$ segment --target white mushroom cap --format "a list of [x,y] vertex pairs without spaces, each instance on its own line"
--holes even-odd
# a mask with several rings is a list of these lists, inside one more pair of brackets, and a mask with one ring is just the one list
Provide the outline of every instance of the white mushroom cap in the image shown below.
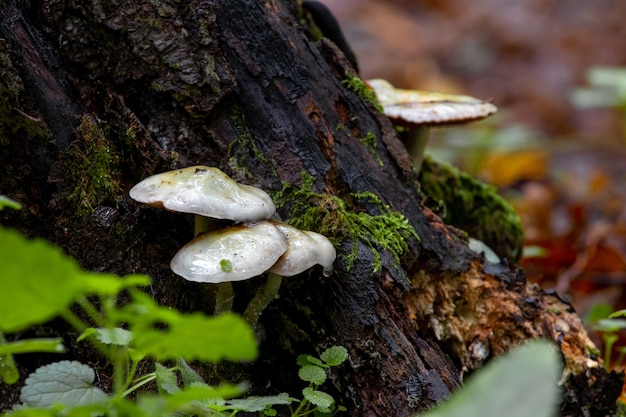
[[269,270],[270,271],[282,276],[292,276],[300,273],[308,269],[317,264],[322,265],[324,275],[329,276],[333,270],[333,266],[336,256],[336,251],[331,242],[323,235],[310,231],[303,231],[284,223],[277,222],[273,222],[280,231],[286,236],[288,244],[288,249],[280,258]]
[[287,242],[283,234],[271,223],[267,221],[262,221],[258,223],[239,225],[201,234],[181,248],[171,261],[170,266],[175,273],[190,281],[209,283],[218,283],[245,280],[260,275],[269,269],[287,249]]
[[419,126],[431,126],[457,124],[479,120],[497,112],[497,108],[491,103],[468,96],[448,94],[418,90],[397,89],[385,80],[379,79],[366,81],[374,90],[378,100],[383,107],[385,115],[395,123],[401,125],[414,127]]
[[133,187],[129,193],[130,197],[137,201],[157,207],[163,207],[168,210],[194,214],[219,219],[228,219],[240,222],[250,222],[269,218],[275,213],[276,209],[271,197],[262,190],[248,185],[238,183],[217,168],[204,166],[194,166],[186,168],[167,172],[148,177]]

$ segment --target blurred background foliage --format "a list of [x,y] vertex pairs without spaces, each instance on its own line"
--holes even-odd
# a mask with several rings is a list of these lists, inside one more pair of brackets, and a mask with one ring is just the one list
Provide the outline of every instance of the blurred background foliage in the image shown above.
[[[362,79],[383,78],[400,88],[421,89],[468,95],[491,101],[499,108],[499,113],[484,121],[466,126],[432,130],[427,153],[448,162],[486,182],[495,185],[520,213],[525,231],[525,256],[521,261],[530,281],[568,295],[579,314],[585,319],[599,346],[604,344],[601,332],[594,333],[594,324],[612,312],[626,307],[626,47],[625,2],[602,0],[591,2],[572,2],[564,0],[533,0],[521,2],[498,0],[322,0],[334,13],[357,57]],[[613,347],[626,346],[625,337],[620,337]]]

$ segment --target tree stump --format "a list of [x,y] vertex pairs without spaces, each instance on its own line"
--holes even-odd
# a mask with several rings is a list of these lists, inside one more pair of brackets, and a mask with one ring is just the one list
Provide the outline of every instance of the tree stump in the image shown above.
[[[563,415],[586,415],[583,406],[613,409],[604,384],[607,374],[588,348],[593,346],[571,306],[556,295],[527,284],[522,270],[514,266],[490,265],[469,249],[456,232],[422,204],[424,198],[409,157],[388,119],[346,81],[359,76],[342,52],[328,39],[316,37],[306,13],[297,1],[233,2],[222,0],[161,1],[7,0],[0,5],[0,151],[2,155],[0,192],[24,204],[20,212],[0,212],[2,223],[59,245],[86,269],[120,274],[145,273],[154,279],[150,292],[159,302],[181,309],[211,311],[205,286],[186,282],[169,271],[169,259],[192,235],[192,218],[142,206],[129,199],[127,190],[144,177],[174,168],[200,164],[219,167],[237,180],[285,198],[277,213],[284,221],[298,217],[303,204],[319,204],[331,217],[339,212],[338,201],[345,205],[344,213],[382,222],[392,241],[384,243],[374,231],[337,225],[335,238],[339,255],[334,274],[326,279],[319,270],[286,280],[279,297],[262,315],[260,325],[261,358],[241,369],[255,394],[271,394],[299,387],[294,356],[338,344],[347,347],[351,360],[333,373],[334,394],[353,416],[408,416],[441,402],[460,386],[462,376],[527,339],[542,337],[556,341],[565,358]],[[96,364],[100,361],[71,334],[65,335],[70,357]],[[235,285],[235,309],[240,311],[262,278]],[[17,357],[23,377],[53,357]],[[5,409],[17,401],[19,386],[0,386],[0,406]],[[54,322],[35,331],[48,334],[64,331]]]

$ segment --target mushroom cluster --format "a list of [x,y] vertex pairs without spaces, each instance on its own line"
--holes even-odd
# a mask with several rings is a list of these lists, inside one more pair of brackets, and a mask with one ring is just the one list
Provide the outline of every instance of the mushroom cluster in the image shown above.
[[[299,230],[284,223],[270,219],[277,211],[270,196],[262,190],[248,185],[238,183],[217,168],[204,166],[194,166],[163,173],[146,178],[131,189],[129,193],[130,197],[139,202],[177,212],[191,213],[195,215],[195,238],[180,249],[171,261],[170,266],[174,273],[190,281],[217,284],[215,314],[231,310],[233,298],[232,282],[244,280],[268,273],[266,284],[253,297],[244,313],[244,317],[254,326],[263,310],[276,295],[282,282],[282,277],[296,275],[317,264],[321,265],[326,276],[331,275],[336,254],[334,247],[326,237],[315,232]],[[215,230],[212,219],[227,219],[235,222],[231,226]]]
[[395,124],[407,128],[407,134],[405,144],[409,153],[412,157],[415,170],[419,173],[423,160],[423,155],[428,139],[430,127],[461,124],[483,119],[495,113],[498,109],[491,103],[468,96],[448,94],[418,90],[412,90],[398,89],[385,80],[379,79],[367,80],[367,84],[375,91],[378,100],[383,107],[385,115]]

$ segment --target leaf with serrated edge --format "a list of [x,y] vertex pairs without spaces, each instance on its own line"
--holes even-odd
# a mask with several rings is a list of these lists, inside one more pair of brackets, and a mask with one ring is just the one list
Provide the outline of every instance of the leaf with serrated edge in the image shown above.
[[240,399],[236,399],[228,401],[225,404],[228,410],[233,410],[248,412],[257,412],[262,411],[269,407],[276,405],[287,405],[296,400],[290,397],[285,393],[273,396],[252,396]]
[[83,273],[76,262],[62,253],[60,249],[40,239],[27,239],[16,231],[0,228],[0,245],[3,249],[0,253],[0,263],[4,277],[0,294],[0,331],[13,332],[51,319],[66,309],[83,290],[82,277]]
[[157,385],[159,389],[168,393],[169,394],[174,394],[180,391],[176,374],[168,368],[156,362],[155,367],[155,373]]
[[334,403],[334,399],[330,395],[326,393],[321,391],[315,390],[309,387],[302,390],[304,398],[313,404],[322,409],[326,410],[330,408]]
[[78,339],[79,341],[90,336],[95,335],[96,339],[102,343],[109,345],[128,346],[133,338],[133,334],[128,330],[121,328],[89,328],[84,331],[82,335]]
[[341,346],[332,346],[324,351],[320,356],[320,359],[325,362],[329,366],[337,366],[343,363],[348,357],[348,353],[345,347]]
[[315,365],[304,365],[298,370],[298,375],[303,381],[310,382],[314,384],[319,385],[323,384],[326,380],[327,376],[325,370]]
[[21,389],[20,399],[24,404],[33,407],[49,407],[56,404],[62,404],[66,406],[87,405],[106,400],[107,396],[103,391],[92,385],[96,375],[92,368],[75,361],[62,361],[40,367],[26,379],[25,386]]

